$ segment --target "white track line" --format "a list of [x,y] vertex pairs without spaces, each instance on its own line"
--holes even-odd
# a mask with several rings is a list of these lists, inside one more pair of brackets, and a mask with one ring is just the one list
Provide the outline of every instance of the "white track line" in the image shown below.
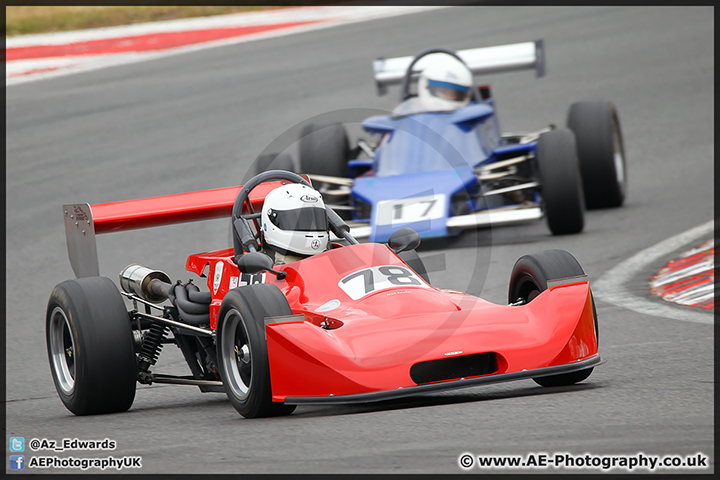
[[[305,7],[187,19],[79,31],[32,35],[17,37],[6,37],[6,48],[39,45],[56,45],[103,38],[111,38],[171,31],[183,31],[225,26],[259,25],[297,21],[323,20],[320,22],[249,34],[231,38],[194,44],[158,51],[131,52],[119,54],[95,55],[84,58],[76,56],[69,60],[52,58],[44,59],[18,60],[6,63],[6,87],[18,84],[90,71],[108,67],[135,63],[207,49],[307,32],[355,23],[445,8],[445,6],[416,6],[412,7],[396,6],[371,7],[367,6],[337,6],[333,7]],[[24,73],[39,68],[37,73]]]
[[11,48],[44,45],[62,45],[95,40],[128,37],[157,33],[180,32],[208,29],[281,24],[286,22],[329,21],[331,25],[364,21],[433,10],[444,7],[438,6],[311,6],[210,16],[142,23],[129,25],[106,27],[63,32],[23,35],[12,37],[6,37],[6,48]]
[[696,323],[714,324],[714,313],[694,310],[657,303],[629,291],[626,284],[639,272],[646,268],[651,263],[661,257],[665,256],[714,231],[714,220],[687,231],[667,239],[651,247],[645,249],[607,271],[593,285],[593,294],[599,299],[623,308],[638,312],[643,314]]

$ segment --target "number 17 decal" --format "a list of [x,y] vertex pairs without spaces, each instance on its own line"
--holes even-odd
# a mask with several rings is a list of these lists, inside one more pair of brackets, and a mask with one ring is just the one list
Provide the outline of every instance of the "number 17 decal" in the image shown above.
[[446,197],[443,193],[434,195],[379,201],[376,209],[377,211],[375,221],[377,225],[398,225],[408,223],[431,220],[441,218],[446,214]]
[[419,287],[428,287],[428,285],[417,276],[413,271],[406,267],[394,265],[395,266],[384,266],[367,268],[353,273],[341,279],[338,284],[341,289],[353,299],[356,300],[376,291],[391,288],[399,288],[412,286]]
[[[420,218],[425,218],[430,212],[433,206],[437,203],[437,199],[433,198],[434,199],[425,200],[414,203],[424,209],[424,211],[420,212]],[[393,205],[393,220],[403,221],[403,210],[404,204],[401,203]],[[423,207],[427,204],[427,208]]]

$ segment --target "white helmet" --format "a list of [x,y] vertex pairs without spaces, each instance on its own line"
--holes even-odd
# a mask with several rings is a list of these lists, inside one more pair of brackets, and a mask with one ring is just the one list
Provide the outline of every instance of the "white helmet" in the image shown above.
[[283,255],[313,255],[325,251],[329,244],[328,221],[327,214],[321,194],[312,188],[298,183],[292,183],[277,188],[268,193],[264,201],[261,217],[263,233],[266,243]]
[[424,107],[429,111],[452,111],[466,105],[470,99],[473,82],[472,73],[463,62],[452,56],[439,53],[437,56],[428,57],[418,82],[418,96]]

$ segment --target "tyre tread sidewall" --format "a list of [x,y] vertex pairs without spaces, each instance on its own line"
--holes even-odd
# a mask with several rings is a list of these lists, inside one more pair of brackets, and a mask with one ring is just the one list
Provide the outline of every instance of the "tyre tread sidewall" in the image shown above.
[[569,130],[561,129],[543,133],[538,140],[537,149],[537,162],[540,176],[543,202],[548,225],[552,233],[556,235],[572,234],[582,232],[584,225],[584,214],[585,206],[580,173],[573,132]]
[[617,126],[620,145],[624,157],[624,141],[617,111],[612,102],[603,100],[599,101],[586,101],[573,103],[568,111],[567,124],[568,128],[574,132],[577,142],[577,150],[585,197],[586,207],[592,209],[618,207],[622,205],[624,201],[627,182],[627,165],[624,169],[624,181],[621,185],[617,180],[617,175],[614,160],[614,131]]
[[265,317],[288,315],[293,314],[285,297],[275,285],[265,284],[258,284],[236,288],[227,293],[222,303],[219,314],[217,332],[219,370],[223,378],[226,374],[225,358],[222,353],[223,331],[226,316],[233,308],[239,313],[247,331],[252,351],[252,377],[251,390],[245,400],[235,397],[227,382],[223,379],[227,395],[234,408],[246,418],[264,417],[289,414],[294,410],[295,406],[272,402],[271,381],[264,321]]
[[[110,279],[103,277],[89,277],[62,282],[56,286],[48,302],[46,324],[46,338],[52,375],[60,397],[67,408],[77,415],[112,413],[128,410],[133,402],[136,390],[136,362],[129,319],[120,293]],[[50,356],[50,317],[56,306],[63,309],[68,319],[75,346],[75,387],[72,395],[67,395],[60,390]]]
[[[563,250],[547,250],[538,253],[524,256],[517,260],[513,268],[508,293],[508,302],[511,303],[517,300],[520,293],[527,282],[532,282],[541,292],[547,289],[547,282],[555,280],[577,276],[585,274],[579,263],[572,254]],[[546,387],[570,385],[586,379],[592,373],[593,367],[575,372],[563,374],[532,378],[537,384]],[[593,312],[597,336],[597,316],[593,298]]]

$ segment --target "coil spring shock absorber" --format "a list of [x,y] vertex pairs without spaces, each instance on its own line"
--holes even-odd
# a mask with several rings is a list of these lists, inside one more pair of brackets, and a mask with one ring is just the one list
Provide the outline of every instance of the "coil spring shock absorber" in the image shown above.
[[168,327],[154,323],[150,327],[144,339],[139,356],[138,373],[138,377],[142,383],[152,383],[147,379],[148,369],[155,364],[162,349],[162,341],[169,330]]

